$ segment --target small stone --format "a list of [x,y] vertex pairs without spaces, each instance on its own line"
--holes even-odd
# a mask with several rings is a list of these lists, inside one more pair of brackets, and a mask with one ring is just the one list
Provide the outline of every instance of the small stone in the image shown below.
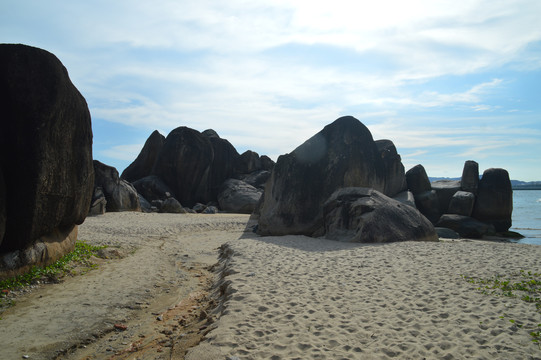
[[159,317],[158,315],[156,319],[159,321],[163,321],[163,315],[159,315]]
[[29,359],[29,355],[23,355],[22,358],[27,359]]
[[248,277],[252,277],[256,275],[255,272],[250,272],[252,273],[248,273],[246,276]]
[[119,323],[115,323],[117,324],[114,324],[114,328],[118,330],[124,331],[127,330],[127,325]]
[[226,360],[240,360],[240,358],[236,356],[230,356],[226,357]]

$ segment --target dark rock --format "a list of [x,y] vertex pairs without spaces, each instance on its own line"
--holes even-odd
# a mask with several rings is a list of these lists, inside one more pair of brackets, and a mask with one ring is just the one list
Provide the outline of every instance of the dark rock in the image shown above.
[[477,162],[470,160],[465,162],[461,179],[461,190],[472,193],[477,196],[478,185],[479,183],[479,167]]
[[263,204],[260,211],[258,234],[265,235],[300,234],[319,237],[324,234],[323,213],[323,205],[333,192],[342,187],[370,187],[383,192],[385,185],[385,170],[382,164],[380,155],[370,132],[360,121],[350,116],[338,119],[308,140],[291,153],[279,157],[266,186]]
[[470,192],[461,191],[457,191],[451,199],[447,213],[451,214],[455,214],[467,216],[471,216],[473,208],[475,201],[475,195]]
[[154,175],[150,175],[135,181],[133,185],[139,194],[149,201],[156,200],[164,200],[170,197],[175,197],[175,195],[169,187],[158,177]]
[[167,137],[154,166],[153,173],[162,179],[164,183],[170,187],[179,201],[186,206],[191,207],[198,202],[206,203],[212,199],[211,186],[209,181],[211,174],[211,167],[214,157],[213,147],[208,137],[204,136],[198,131],[185,127],[180,127],[173,130]]
[[407,185],[404,167],[401,161],[401,157],[397,152],[396,148],[392,141],[388,140],[379,140],[375,142],[381,158],[384,167],[385,177],[385,187],[383,192],[392,198],[399,193],[407,190]]
[[442,227],[437,227],[435,228],[439,238],[454,239],[458,239],[460,238],[460,234],[459,234],[455,231],[451,229]]
[[511,217],[513,208],[513,197],[511,185],[508,172],[504,169],[492,168],[485,171],[479,183],[478,193],[472,216],[479,220],[494,225],[497,232],[505,232],[511,227],[512,223]]
[[431,190],[418,194],[414,196],[417,209],[424,215],[433,223],[437,222],[441,215],[439,208],[439,202],[437,194],[435,190]]
[[430,182],[426,172],[422,165],[417,165],[412,168],[406,172],[407,187],[414,195],[421,194],[432,190]]
[[65,233],[84,221],[89,211],[93,191],[92,142],[91,118],[86,101],[69,79],[67,70],[53,54],[43,50],[23,45],[0,44],[0,166],[5,186],[5,231],[0,246],[0,252],[25,249],[42,237],[54,233]]
[[373,243],[380,243],[415,240],[430,241],[437,241],[438,237],[432,224],[417,210],[398,201],[392,199],[375,190],[366,188],[342,188],[333,193],[324,206],[325,237],[330,239],[350,242]]
[[272,159],[265,155],[263,155],[260,157],[261,165],[261,169],[264,170],[271,172],[273,168],[275,164],[275,163]]
[[137,157],[122,173],[121,178],[132,183],[151,174],[153,167],[165,141],[165,137],[155,130],[146,141],[141,151]]
[[151,206],[155,208],[156,208],[157,211],[160,212],[164,202],[164,200],[152,200],[151,202]]
[[139,193],[138,196],[140,205],[143,212],[148,213],[157,211],[157,208],[153,207],[152,204]]
[[164,213],[186,213],[180,202],[176,199],[171,197],[163,201],[162,205],[159,210],[159,212]]
[[103,189],[107,202],[107,211],[111,212],[124,211],[141,211],[138,194],[132,184],[120,178],[118,172],[115,168],[102,163],[97,160],[94,160],[95,186]]
[[208,129],[204,131],[203,130],[202,135],[203,135],[209,138],[220,138],[220,137],[216,131],[212,129]]
[[239,179],[256,188],[263,189],[265,184],[268,180],[269,179],[271,174],[269,171],[265,170],[261,170],[257,171],[242,177]]
[[196,203],[193,207],[192,209],[196,212],[198,213],[202,213],[207,207],[206,205],[200,203]]
[[205,208],[202,213],[205,214],[215,214],[219,212],[217,207],[210,205]]
[[106,210],[107,201],[105,196],[101,187],[95,187],[90,208],[89,215],[93,216],[105,214]]
[[460,181],[454,180],[439,180],[431,183],[432,190],[435,190],[438,197],[439,211],[440,214],[443,214],[447,212],[451,199],[455,193],[461,189],[461,185]]
[[394,196],[393,199],[410,206],[414,208],[416,208],[415,199],[413,194],[409,191],[403,191]]
[[237,161],[236,172],[238,174],[247,174],[252,173],[262,168],[261,160],[259,156],[255,151],[248,150],[240,155]]
[[211,163],[210,176],[211,199],[217,199],[220,188],[224,181],[234,176],[236,165],[240,156],[236,150],[230,142],[224,139],[219,138],[217,135],[209,137],[210,143],[211,143],[214,155],[213,159]]
[[227,179],[221,187],[221,191],[218,196],[218,199],[220,207],[223,211],[235,213],[245,213],[249,214],[252,213],[258,202],[262,194],[262,191],[240,180],[234,179]]
[[2,169],[0,166],[0,246],[1,246],[5,231],[6,221],[6,192],[4,179],[2,171]]
[[451,214],[443,214],[439,220],[436,224],[437,227],[442,227],[451,229],[455,231],[463,237],[468,238],[481,238],[485,235],[495,232],[494,227],[488,224],[479,221],[471,217],[461,215]]

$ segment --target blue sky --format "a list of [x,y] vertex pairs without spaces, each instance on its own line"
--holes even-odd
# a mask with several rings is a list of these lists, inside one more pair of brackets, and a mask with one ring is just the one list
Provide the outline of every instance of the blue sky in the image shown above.
[[375,139],[390,139],[395,143],[407,169],[422,163],[430,176],[460,176],[465,160],[477,160],[482,170],[500,166],[510,172],[511,178],[528,181],[541,179],[541,0],[494,0],[442,1],[438,0],[380,1],[254,1],[235,0],[221,1],[54,1],[3,0],[0,4],[0,42],[29,44],[53,52],[66,66],[73,82],[86,98],[92,117],[94,137],[94,158],[114,166],[121,172],[137,155],[151,132],[156,129],[165,135],[178,126],[188,126],[201,131],[211,128],[227,139],[241,152],[250,149],[274,158],[291,151],[330,122],[343,115],[354,115],[370,129]]

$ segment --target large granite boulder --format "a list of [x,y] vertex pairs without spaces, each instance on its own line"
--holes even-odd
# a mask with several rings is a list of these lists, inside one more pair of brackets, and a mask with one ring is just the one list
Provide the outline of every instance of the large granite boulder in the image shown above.
[[198,202],[207,203],[212,200],[212,187],[210,182],[211,174],[211,167],[214,157],[214,153],[212,145],[208,137],[203,135],[199,131],[186,127],[179,127],[170,132],[166,138],[163,146],[154,165],[153,174],[161,178],[162,181],[170,187],[175,194],[177,199],[185,206],[191,207]]
[[477,220],[472,217],[454,214],[443,214],[439,220],[436,224],[437,227],[452,229],[463,237],[468,238],[475,238],[473,239],[481,238],[485,235],[489,234],[494,233],[495,230],[493,226]]
[[208,138],[211,144],[214,154],[210,169],[210,177],[209,181],[210,183],[211,197],[213,200],[217,198],[220,188],[224,181],[232,177],[236,171],[236,165],[240,156],[237,151],[228,140],[220,138],[214,130],[210,129],[203,132],[203,135]]
[[433,190],[425,169],[421,164],[415,166],[406,172],[407,187],[414,196],[416,206],[420,212],[428,218],[431,222],[435,223],[441,215],[438,196],[435,190]]
[[479,167],[478,163],[472,160],[469,160],[465,162],[461,179],[461,190],[472,193],[472,194],[476,195],[477,193],[479,181]]
[[421,194],[432,190],[431,184],[425,169],[422,165],[419,164],[410,169],[406,172],[407,188],[415,195]]
[[0,246],[1,244],[4,236],[6,224],[6,192],[4,179],[2,171],[2,169],[0,166]]
[[272,171],[273,167],[274,167],[275,163],[271,158],[265,155],[263,155],[260,157],[261,165],[261,169],[264,170],[268,171]]
[[439,180],[431,183],[432,190],[436,192],[438,199],[439,210],[439,214],[446,213],[449,207],[450,202],[452,198],[456,192],[461,190],[461,182],[457,180]]
[[413,240],[432,241],[438,241],[438,236],[432,223],[417,210],[396,200],[390,198],[375,190],[366,188],[343,188],[334,192],[324,205],[325,237],[330,239],[350,242],[373,243],[382,243]]
[[95,182],[95,187],[101,187],[107,201],[106,208],[108,212],[129,211],[141,211],[141,208],[137,191],[136,190],[131,183],[119,178],[118,172],[115,168],[102,163],[97,160],[94,160]]
[[175,197],[175,195],[171,189],[158,177],[154,175],[150,175],[135,181],[132,184],[139,194],[141,194],[146,200],[150,201],[157,200],[164,200],[170,197]]
[[104,192],[103,194],[103,189],[100,187],[95,187],[89,212],[90,217],[91,216],[102,215],[106,213],[106,210],[107,202]]
[[121,178],[132,183],[151,174],[156,159],[165,141],[165,137],[155,130],[146,141],[141,151],[137,157],[122,173]]
[[[44,50],[23,45],[0,44],[0,170],[3,174],[5,195],[4,199],[5,209],[5,231],[0,241],[0,253],[27,249],[40,239],[46,238],[54,242],[61,242],[76,233],[76,225],[82,223],[87,216],[92,196],[94,177],[92,162],[92,139],[91,118],[86,101],[69,79],[67,70],[54,55]],[[74,241],[69,240],[65,249],[59,252],[59,257],[74,247]],[[44,255],[47,259],[42,262],[55,261],[51,257]]]
[[262,169],[262,165],[261,160],[259,156],[255,151],[248,150],[241,154],[237,160],[236,173],[239,174],[248,174]]
[[265,184],[268,180],[270,178],[271,172],[270,172],[266,170],[260,170],[240,177],[240,180],[244,181],[252,186],[260,189],[264,189]]
[[260,210],[258,233],[264,235],[300,234],[310,236],[320,236],[324,234],[323,205],[335,190],[345,187],[369,187],[381,191],[385,190],[385,170],[380,154],[369,130],[358,120],[349,115],[336,120],[297,148],[292,153],[280,156],[266,185],[263,203]]
[[253,212],[257,205],[262,195],[263,191],[254,187],[243,181],[235,179],[227,179],[224,183],[218,196],[219,207],[224,211],[234,213],[244,213],[249,214]]
[[479,182],[477,198],[472,215],[474,218],[486,223],[492,224],[498,232],[505,232],[511,227],[512,223],[513,197],[511,184],[507,170],[496,168],[485,170],[481,179]]
[[473,209],[475,201],[475,196],[473,193],[464,191],[457,191],[452,197],[450,201],[447,213],[452,214],[456,214],[466,216],[471,216]]
[[159,212],[164,213],[186,213],[186,211],[182,206],[180,202],[176,199],[171,197],[169,198],[164,200],[160,207]]
[[379,152],[384,169],[385,183],[384,193],[391,197],[393,197],[407,189],[407,185],[404,166],[401,161],[401,157],[398,153],[396,148],[392,141],[388,140],[378,140],[375,142]]

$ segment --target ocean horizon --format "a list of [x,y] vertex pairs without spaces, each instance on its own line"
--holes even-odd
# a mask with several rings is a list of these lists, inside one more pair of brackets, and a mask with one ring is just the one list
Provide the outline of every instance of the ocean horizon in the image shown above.
[[525,238],[510,240],[513,242],[530,244],[541,245],[541,190],[513,190],[513,202],[512,225],[510,230],[515,231],[523,235]]

